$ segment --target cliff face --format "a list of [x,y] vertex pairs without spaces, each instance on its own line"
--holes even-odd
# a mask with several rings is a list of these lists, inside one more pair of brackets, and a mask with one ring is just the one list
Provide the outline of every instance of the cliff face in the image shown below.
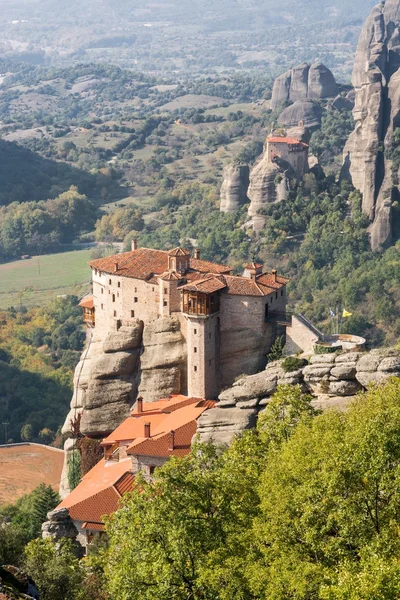
[[400,71],[400,0],[387,0],[386,4],[375,7],[366,22],[359,41],[353,74],[353,84],[356,90],[354,116],[356,123],[355,129],[349,139],[344,151],[344,173],[350,176],[354,186],[363,193],[362,208],[371,221],[370,231],[372,249],[379,249],[390,243],[392,235],[392,204],[400,190],[390,157],[390,153],[393,148],[393,137],[395,129],[400,126]]
[[224,213],[235,212],[244,204],[248,202],[247,192],[249,185],[249,176],[250,170],[247,165],[236,165],[232,164],[225,166],[223,174],[223,181],[220,193],[220,211]]
[[323,409],[333,407],[343,408],[353,399],[355,394],[366,390],[373,385],[384,383],[392,377],[400,377],[400,352],[395,350],[377,351],[367,353],[356,353],[315,355],[311,357],[310,364],[294,372],[286,373],[282,367],[282,361],[271,362],[263,372],[240,379],[230,388],[221,393],[216,407],[204,413],[200,419],[198,432],[202,442],[212,441],[219,444],[230,443],[235,435],[255,426],[257,416],[268,404],[278,385],[301,385],[303,389],[315,397],[314,405]]
[[252,220],[254,232],[258,233],[262,230],[266,222],[266,217],[258,212],[271,203],[278,202],[288,197],[289,187],[289,180],[285,173],[285,168],[275,163],[270,163],[266,152],[263,157],[257,162],[250,174],[250,185],[248,191],[248,195],[251,201],[249,206],[248,213]]
[[320,99],[334,97],[338,94],[338,87],[331,71],[321,63],[318,62],[310,66],[307,62],[302,64],[279,76],[274,83],[271,102],[271,108],[274,110],[280,106],[288,102],[295,102],[300,100],[313,99]]

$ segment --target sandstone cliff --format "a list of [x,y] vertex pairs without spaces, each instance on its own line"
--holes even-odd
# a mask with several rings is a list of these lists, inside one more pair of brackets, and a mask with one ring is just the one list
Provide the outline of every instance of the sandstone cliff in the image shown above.
[[293,176],[289,165],[285,166],[270,162],[266,153],[260,158],[250,173],[250,183],[248,191],[248,195],[251,201],[249,206],[248,213],[252,220],[254,232],[259,233],[263,228],[267,218],[259,212],[269,204],[280,201],[288,197],[289,189],[289,174]]
[[301,122],[307,129],[312,129],[320,127],[323,113],[323,108],[312,100],[297,100],[296,102],[284,109],[278,118],[279,125],[286,128],[294,128]]
[[353,399],[355,394],[367,390],[371,385],[384,383],[393,376],[400,377],[400,352],[395,350],[375,350],[369,353],[354,353],[315,355],[311,357],[308,365],[294,372],[286,373],[282,367],[282,360],[270,363],[263,372],[240,379],[230,388],[220,394],[218,403],[215,408],[205,412],[199,420],[199,433],[201,441],[212,441],[219,444],[230,443],[235,435],[255,426],[257,415],[267,406],[278,385],[300,385],[315,397],[314,405],[321,408],[336,407],[343,408]]
[[356,90],[354,116],[356,122],[355,129],[349,139],[344,152],[344,173],[349,175],[355,187],[363,193],[362,208],[370,220],[371,245],[373,249],[379,249],[390,243],[392,235],[392,203],[399,193],[398,179],[390,159],[392,147],[394,130],[400,126],[400,94],[399,90],[400,74],[400,0],[388,0],[385,4],[381,4],[375,7],[366,22],[359,41],[353,74],[353,84]]
[[220,194],[220,211],[224,213],[236,212],[242,205],[248,202],[247,192],[249,185],[249,176],[250,170],[248,165],[239,165],[231,164],[224,167],[223,178]]
[[334,98],[338,93],[338,87],[331,71],[321,63],[318,62],[310,66],[307,62],[299,65],[277,78],[274,84],[271,102],[271,107],[273,110],[289,102],[295,102],[300,100],[313,99]]

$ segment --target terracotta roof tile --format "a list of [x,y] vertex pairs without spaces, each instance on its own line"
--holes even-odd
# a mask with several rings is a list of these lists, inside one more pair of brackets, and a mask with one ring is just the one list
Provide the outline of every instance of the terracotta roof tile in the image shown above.
[[223,274],[231,272],[231,268],[228,266],[215,263],[199,259],[191,258],[190,261],[190,268],[195,271],[199,271],[205,273]]
[[117,491],[121,496],[130,491],[133,489],[135,478],[134,474],[130,472],[127,472],[116,482],[114,486]]
[[201,293],[210,294],[223,289],[227,287],[223,277],[220,278],[216,277],[206,277],[208,278],[201,279],[185,285],[180,288],[186,291],[201,292]]
[[112,486],[96,494],[90,495],[81,501],[68,507],[71,518],[78,521],[87,521],[102,522],[103,515],[109,515],[117,510],[120,496],[113,486]]
[[190,252],[187,250],[180,247],[175,248],[175,249],[168,251],[168,255],[172,257],[181,256],[190,256]]

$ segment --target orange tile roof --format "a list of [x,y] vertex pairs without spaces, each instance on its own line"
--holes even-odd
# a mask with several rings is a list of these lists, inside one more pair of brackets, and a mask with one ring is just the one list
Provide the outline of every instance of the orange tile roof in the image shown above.
[[208,273],[221,274],[230,273],[232,269],[228,266],[215,263],[200,259],[190,258],[190,268],[194,270],[194,271],[198,271],[204,273]]
[[102,519],[104,515],[108,515],[117,510],[120,497],[133,488],[134,480],[134,475],[131,471],[132,467],[131,461],[129,458],[119,462],[106,464],[103,459],[92,469],[84,476],[78,486],[59,504],[57,508],[68,508],[71,518],[78,521],[86,521],[92,523],[102,523]]
[[[103,443],[108,444],[120,441],[130,441],[127,452],[133,455],[143,455],[159,457],[183,456],[189,453],[192,439],[197,430],[197,420],[204,411],[214,406],[216,402],[195,398],[189,398],[182,395],[178,395],[152,403],[143,403],[143,412],[135,413],[121,424]],[[83,477],[78,486],[59,504],[58,508],[68,508],[72,519],[84,522],[85,529],[94,530],[102,530],[103,516],[116,511],[120,497],[133,489],[135,478],[130,457],[116,462],[107,461],[103,459]],[[144,438],[144,422],[150,422],[150,438]],[[174,431],[174,448],[170,449],[171,435]]]
[[87,308],[92,309],[94,308],[94,300],[93,296],[86,296],[79,302],[79,306],[83,308]]
[[272,136],[274,137],[267,138],[267,142],[276,143],[284,143],[290,145],[299,145],[305,148],[309,147],[308,146],[307,144],[297,139],[288,137]]

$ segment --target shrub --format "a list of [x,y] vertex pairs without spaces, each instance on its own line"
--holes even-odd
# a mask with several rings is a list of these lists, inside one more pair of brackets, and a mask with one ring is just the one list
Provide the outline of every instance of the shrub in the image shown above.
[[292,356],[290,356],[285,359],[282,363],[282,367],[286,374],[287,373],[297,371],[308,364],[308,361],[305,359],[300,359],[296,357]]

